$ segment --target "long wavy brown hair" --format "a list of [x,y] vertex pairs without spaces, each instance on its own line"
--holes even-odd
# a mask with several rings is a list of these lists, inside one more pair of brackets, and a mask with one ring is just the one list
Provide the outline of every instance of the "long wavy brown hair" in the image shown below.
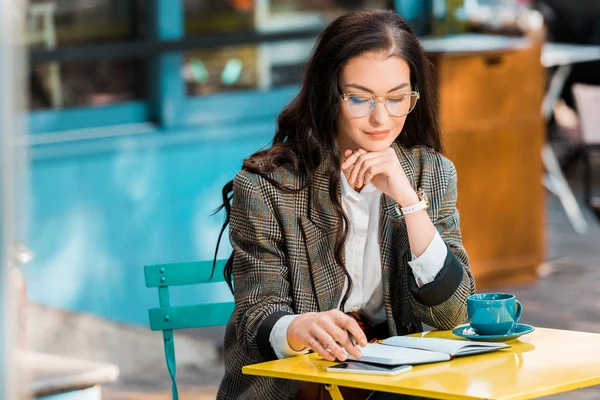
[[[342,310],[352,289],[352,280],[342,262],[343,249],[348,235],[348,221],[337,194],[340,183],[340,154],[336,139],[337,131],[337,117],[341,105],[338,78],[345,64],[351,59],[369,51],[391,56],[397,56],[407,61],[410,68],[411,86],[420,90],[421,98],[415,109],[408,115],[402,133],[395,140],[407,149],[417,145],[424,145],[441,152],[442,148],[436,116],[432,65],[427,58],[416,36],[406,22],[392,10],[371,10],[350,13],[338,18],[328,25],[318,38],[307,66],[300,92],[283,110],[277,119],[277,128],[271,147],[253,154],[243,162],[243,169],[259,175],[284,192],[300,191],[311,185],[314,172],[326,158],[329,162],[329,196],[342,223],[338,224],[335,249],[335,260],[346,276],[349,284],[341,303]],[[268,175],[284,164],[290,165],[304,178],[304,185],[297,189],[282,186]],[[226,219],[219,235],[213,267],[213,274],[219,245],[224,231],[229,222],[233,185],[233,180],[224,185],[222,192],[223,203],[215,212],[225,209]],[[225,279],[233,293],[233,253],[224,268]]]

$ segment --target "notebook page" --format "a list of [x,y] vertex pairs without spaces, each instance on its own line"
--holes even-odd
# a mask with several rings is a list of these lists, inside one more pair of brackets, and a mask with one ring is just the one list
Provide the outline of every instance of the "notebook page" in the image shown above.
[[383,344],[385,345],[435,351],[457,356],[460,355],[474,354],[511,347],[503,343],[498,343],[480,342],[460,340],[433,338],[400,336],[394,336],[384,340]]
[[404,365],[402,364],[412,365],[451,360],[449,354],[431,351],[421,350],[408,348],[394,347],[375,343],[371,343],[361,349],[362,355],[361,359],[356,359],[350,354],[346,352],[348,359],[389,365]]

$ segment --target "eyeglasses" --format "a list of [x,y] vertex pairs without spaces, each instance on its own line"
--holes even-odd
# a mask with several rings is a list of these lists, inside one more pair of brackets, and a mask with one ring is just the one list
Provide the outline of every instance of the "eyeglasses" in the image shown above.
[[[384,102],[385,108],[390,115],[396,117],[401,117],[406,115],[413,110],[420,95],[418,91],[412,91],[410,92],[398,93],[382,96],[369,93],[346,93],[340,92],[341,96],[345,103],[348,113],[354,117],[363,117],[368,115],[373,112],[379,102]],[[378,97],[384,98],[380,101]]]

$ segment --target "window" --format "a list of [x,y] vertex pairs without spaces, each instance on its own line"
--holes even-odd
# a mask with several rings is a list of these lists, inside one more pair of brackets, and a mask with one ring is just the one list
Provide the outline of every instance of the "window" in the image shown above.
[[[209,95],[214,93],[248,89],[265,89],[288,85],[296,85],[300,83],[304,69],[317,35],[312,37],[271,43],[252,43],[231,47],[226,46],[213,49],[186,52],[183,73],[188,95]],[[206,0],[187,0],[185,3],[186,35],[191,36],[251,32],[267,34],[309,30],[320,31],[332,20],[348,11],[367,8],[389,8],[391,2],[379,0],[328,0],[232,0],[217,2]]]
[[[130,40],[138,37],[144,26],[145,11],[141,0],[31,0],[27,9],[26,37],[30,49],[51,52],[60,49],[72,48],[76,50],[78,46],[87,44],[112,43]],[[29,77],[30,98],[29,107],[33,109],[92,106],[117,103],[143,97],[144,85],[139,81],[143,73],[140,63],[133,60],[103,60],[99,61],[36,64],[31,66]]]
[[[260,118],[272,117],[301,82],[305,66],[318,35],[331,20],[348,11],[373,8],[392,8],[393,1],[385,0],[46,0],[33,0],[29,3],[27,31],[31,62],[29,77],[30,86],[31,131],[37,133],[62,131],[100,126],[142,123],[156,129],[172,126],[257,117],[256,110],[247,105],[268,99],[272,107],[261,107]],[[219,114],[214,116],[214,104],[219,104]],[[151,26],[156,26],[156,32],[148,32]]]

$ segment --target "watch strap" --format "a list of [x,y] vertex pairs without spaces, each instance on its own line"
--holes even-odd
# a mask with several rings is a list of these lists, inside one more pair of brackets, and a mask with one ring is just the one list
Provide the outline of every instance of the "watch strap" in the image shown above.
[[427,204],[426,200],[422,199],[418,203],[405,207],[400,208],[397,204],[396,207],[397,214],[406,215],[412,214],[425,209],[428,208],[428,204]]

